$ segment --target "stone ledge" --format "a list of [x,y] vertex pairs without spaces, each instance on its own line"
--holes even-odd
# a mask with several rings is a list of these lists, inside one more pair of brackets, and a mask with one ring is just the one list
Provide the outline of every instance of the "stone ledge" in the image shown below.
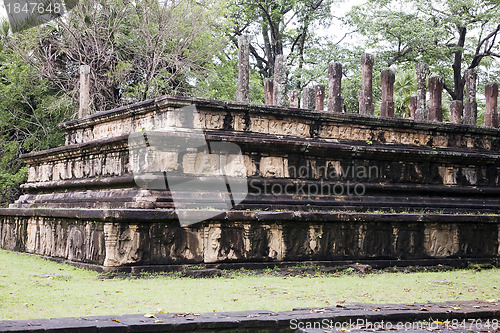
[[46,160],[52,160],[65,159],[75,157],[81,157],[82,155],[108,151],[113,152],[117,151],[117,148],[121,148],[125,150],[129,148],[127,143],[129,135],[122,135],[120,136],[107,139],[102,139],[93,141],[54,148],[47,150],[32,153],[24,154],[19,157],[27,163],[32,164],[37,164]]
[[326,111],[322,111],[257,104],[250,104],[235,102],[225,102],[214,100],[177,96],[164,96],[157,98],[129,105],[106,111],[102,111],[81,119],[74,120],[60,124],[60,127],[66,130],[72,130],[86,127],[101,123],[158,110],[161,108],[176,107],[177,108],[194,104],[199,107],[217,110],[226,110],[242,112],[246,112],[283,117],[290,116],[314,120],[334,120],[359,124],[375,125],[387,128],[410,128],[428,130],[432,130],[441,129],[453,132],[486,134],[500,137],[500,133],[497,129],[491,128],[467,125],[460,125],[449,123],[425,122],[418,122],[413,120],[400,118],[387,118],[355,114],[337,114]]
[[[399,222],[428,223],[477,223],[496,224],[500,223],[500,215],[490,215],[480,214],[476,215],[462,214],[410,213],[376,213],[346,212],[338,211],[334,212],[282,211],[220,211],[219,215],[199,224],[206,223],[210,221],[227,221],[242,222],[246,221],[265,222],[283,221],[312,222],[384,222],[388,223]],[[207,212],[213,213],[213,210],[177,210],[177,212],[172,209],[81,209],[75,208],[69,209],[23,208],[0,209],[0,216],[29,217],[48,217],[90,220],[106,222],[127,222],[132,221],[140,223],[176,221],[176,214],[185,214],[191,218],[206,216]]]
[[213,100],[198,98],[194,98],[179,96],[164,96],[128,105],[122,106],[111,110],[101,111],[83,118],[73,120],[59,124],[60,129],[71,130],[88,127],[89,126],[114,120],[126,118],[131,116],[143,114],[152,111],[156,111],[163,107],[174,107],[178,108],[195,104],[199,106],[216,109],[224,109],[224,102]]
[[361,321],[374,323],[379,322],[408,322],[424,321],[429,322],[451,320],[477,320],[481,319],[483,324],[487,319],[498,319],[500,315],[500,306],[497,302],[492,303],[480,301],[458,301],[456,302],[434,303],[396,304],[349,304],[332,307],[295,309],[291,311],[277,312],[265,310],[257,310],[241,312],[227,312],[198,314],[188,313],[155,313],[153,318],[147,318],[141,314],[118,316],[99,316],[68,318],[0,321],[0,332],[135,332],[178,332],[182,331],[201,332],[249,332],[257,330],[261,332],[293,332],[296,328],[294,323],[334,322],[345,323]]
[[[383,192],[393,191],[396,192],[405,192],[409,190],[420,193],[431,193],[443,195],[447,194],[476,194],[497,195],[500,191],[499,187],[485,186],[460,186],[407,183],[409,184],[386,183],[361,181],[367,190],[375,190]],[[133,175],[123,175],[125,176],[85,178],[55,181],[26,183],[20,186],[22,190],[29,191],[38,191],[60,189],[76,189],[83,188],[87,189],[94,188],[113,188],[123,187],[130,188],[137,188]],[[334,183],[338,183],[338,180],[299,178],[269,178],[252,176],[247,178],[248,181],[253,181],[256,186],[261,186],[264,181],[271,186],[277,184],[284,186],[291,184],[297,185],[308,184],[315,184],[323,182],[323,184]],[[172,181],[183,181],[188,177],[181,174],[169,176]],[[210,182],[210,177],[198,177],[199,182]]]
[[126,176],[104,177],[86,178],[55,181],[44,182],[28,183],[21,185],[21,189],[28,191],[32,191],[48,189],[64,189],[85,188],[106,187],[115,188],[119,186],[130,186],[135,187],[135,183],[133,175],[124,175]]
[[[254,211],[180,211],[180,221],[201,221],[181,228],[176,211],[164,209],[45,209],[9,209],[0,211],[1,247],[8,250],[38,254],[109,267],[131,266],[212,263],[226,263],[335,260],[401,259],[410,260],[454,258],[498,259],[499,215],[399,214],[334,212]],[[213,216],[211,220],[204,221],[209,216]]]
[[[369,144],[365,142],[335,139],[307,138],[301,138],[281,136],[270,134],[261,134],[233,131],[205,130],[205,140],[217,142],[222,141],[233,142],[240,145],[242,149],[250,151],[263,151],[270,153],[278,150],[281,154],[290,153],[304,153],[308,155],[314,155],[327,156],[334,151],[342,157],[342,153],[347,156],[364,154],[369,158],[393,160],[396,154],[399,161],[409,160],[459,162],[472,158],[476,162],[500,164],[500,153],[487,150],[475,150],[452,147],[442,148],[436,147],[395,144]],[[21,155],[21,159],[30,164],[39,164],[40,162],[64,159],[108,151],[124,150],[128,149],[128,135],[121,136],[65,146],[43,151]],[[188,132],[172,129],[168,133],[168,137],[190,137]],[[148,135],[165,135],[160,132],[148,131]]]
[[[474,257],[469,258],[461,257],[462,258],[404,259],[366,259],[352,260],[348,259],[340,260],[311,260],[289,261],[232,262],[212,263],[199,263],[194,266],[198,267],[201,266],[207,269],[228,270],[234,270],[245,269],[250,270],[269,269],[273,269],[277,268],[284,269],[291,267],[302,266],[316,266],[339,269],[340,270],[348,269],[351,265],[368,265],[374,269],[384,269],[397,267],[399,271],[404,271],[404,268],[412,267],[425,268],[432,270],[433,267],[441,267],[445,270],[453,269],[468,268],[472,265],[481,264],[491,265],[495,267],[500,267],[500,258],[480,258]],[[50,257],[25,253],[27,255],[34,255],[49,260],[64,264],[95,271],[101,273],[117,273],[134,274],[166,272],[181,272],[191,268],[192,264],[169,264],[125,266],[115,267],[106,267],[101,265],[85,263],[67,260],[62,258]]]

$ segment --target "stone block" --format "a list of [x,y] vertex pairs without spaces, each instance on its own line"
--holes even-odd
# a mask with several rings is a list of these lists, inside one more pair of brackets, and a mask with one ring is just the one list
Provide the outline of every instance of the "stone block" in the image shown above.
[[240,114],[236,114],[233,119],[233,127],[235,131],[245,131],[246,127],[246,123],[244,115]]
[[260,133],[269,133],[269,120],[265,118],[253,118],[252,116],[250,124],[250,130],[251,132]]
[[222,276],[222,271],[219,269],[187,269],[183,274],[183,276],[193,278],[209,278],[218,277]]
[[176,152],[164,152],[158,151],[157,153],[156,151],[156,156],[158,163],[158,171],[169,172],[178,170],[179,165],[178,160],[178,153]]
[[445,185],[454,185],[457,183],[456,180],[456,175],[455,171],[453,167],[439,166],[438,169],[439,169],[439,173],[443,181],[444,186]]
[[445,258],[456,254],[459,250],[458,230],[456,226],[449,225],[429,224],[425,224],[425,235],[424,248],[427,255],[432,257],[439,258]]
[[288,160],[284,158],[280,157],[263,157],[260,162],[260,172],[263,177],[276,177],[280,178],[285,177],[289,177],[288,170]]
[[205,125],[207,129],[222,129],[224,125],[224,118],[222,114],[218,113],[211,113],[207,112],[205,115]]

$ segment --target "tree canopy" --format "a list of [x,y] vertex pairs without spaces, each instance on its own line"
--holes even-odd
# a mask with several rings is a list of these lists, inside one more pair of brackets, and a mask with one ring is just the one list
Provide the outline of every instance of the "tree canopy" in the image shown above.
[[500,50],[498,40],[500,32],[500,2],[493,0],[367,0],[364,4],[353,8],[345,20],[347,24],[357,28],[365,38],[365,44],[367,48],[372,48],[387,66],[398,64],[409,64],[413,66],[416,61],[423,61],[429,63],[434,73],[443,76],[445,83],[445,88],[453,100],[462,100],[464,93],[464,71],[482,65],[487,67],[493,58],[500,58]]
[[190,80],[205,71],[212,63],[214,55],[226,45],[223,33],[224,29],[220,22],[224,9],[222,1],[171,0],[166,1],[150,0],[125,1],[120,0],[91,0],[79,2],[67,16],[54,22],[17,35],[12,46],[29,64],[36,68],[42,78],[46,78],[63,92],[76,98],[75,91],[77,86],[79,65],[85,64],[91,66],[92,86],[92,105],[95,110],[106,110],[122,104],[130,103],[165,94],[189,94],[191,87]]
[[21,154],[50,148],[64,143],[64,133],[56,126],[61,122],[71,118],[76,108],[70,97],[63,94],[46,79],[40,79],[38,72],[9,47],[11,45],[8,25],[5,21],[1,26],[0,37],[0,94],[1,98],[0,103],[0,206],[4,206],[13,201],[15,197],[19,195],[19,186],[26,181],[27,169],[18,157]]
[[255,66],[262,78],[268,78],[274,76],[274,63],[277,55],[287,55],[287,66],[295,71],[295,87],[300,90],[304,84],[301,72],[307,64],[313,64],[311,57],[314,52],[322,43],[314,31],[329,26],[332,18],[331,9],[334,0],[232,0],[230,18],[233,23],[232,40],[236,45],[236,36],[243,34],[249,34],[254,37],[250,51],[255,60]]

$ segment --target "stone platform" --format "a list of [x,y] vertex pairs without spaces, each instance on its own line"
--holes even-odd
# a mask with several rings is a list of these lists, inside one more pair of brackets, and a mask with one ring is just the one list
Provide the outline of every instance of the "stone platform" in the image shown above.
[[493,332],[498,331],[500,316],[500,305],[496,302],[472,301],[458,301],[442,303],[382,304],[340,304],[334,307],[293,309],[293,311],[277,312],[258,310],[242,312],[218,312],[202,314],[186,313],[166,313],[92,317],[24,320],[20,321],[0,321],[0,332],[44,332],[48,333],[65,332],[180,332],[308,332],[372,332],[376,331],[405,332],[427,332],[431,331],[448,332]]
[[[0,248],[110,267],[202,263],[380,259],[423,260],[440,258],[493,259],[500,258],[500,131],[491,128],[334,113],[292,108],[174,97],[164,97],[99,113],[62,124],[66,132],[66,146],[23,156],[29,167],[28,181],[23,187],[25,194],[8,209],[0,210]],[[202,133],[207,144],[200,147],[193,133]],[[228,196],[235,205],[222,210],[220,205]],[[214,179],[225,179],[222,193]],[[233,189],[245,183],[245,193],[238,193]],[[175,191],[176,184],[194,184]],[[184,112],[189,107],[197,109],[194,113]]]

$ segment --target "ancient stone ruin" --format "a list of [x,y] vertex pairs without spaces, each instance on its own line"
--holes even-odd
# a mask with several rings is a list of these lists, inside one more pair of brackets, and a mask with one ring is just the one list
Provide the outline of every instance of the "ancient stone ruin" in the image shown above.
[[[343,114],[343,98],[341,94],[342,64],[331,62],[328,73],[330,85],[304,89],[301,105],[299,92],[286,93],[286,69],[283,57],[276,58],[276,78],[265,82],[266,105],[248,104],[248,39],[240,38],[242,65],[239,73],[237,102],[229,102],[168,96],[88,115],[88,69],[82,68],[82,102],[79,119],[60,124],[66,131],[66,146],[22,156],[29,167],[29,179],[22,187],[25,193],[10,208],[0,210],[0,248],[36,254],[107,268],[195,263],[361,260],[371,260],[498,259],[500,254],[500,138],[497,111],[498,84],[487,86],[486,128],[477,126],[474,73],[467,73],[467,101],[452,101],[451,123],[443,123],[441,104],[442,78],[427,78],[427,65],[418,63],[419,92],[411,101],[412,119],[394,119],[393,71],[383,71],[381,117],[373,116],[372,76],[374,57],[363,55],[363,84],[359,96],[361,114]],[[427,87],[430,91],[430,101],[425,101]],[[325,104],[325,89],[329,97]]]

